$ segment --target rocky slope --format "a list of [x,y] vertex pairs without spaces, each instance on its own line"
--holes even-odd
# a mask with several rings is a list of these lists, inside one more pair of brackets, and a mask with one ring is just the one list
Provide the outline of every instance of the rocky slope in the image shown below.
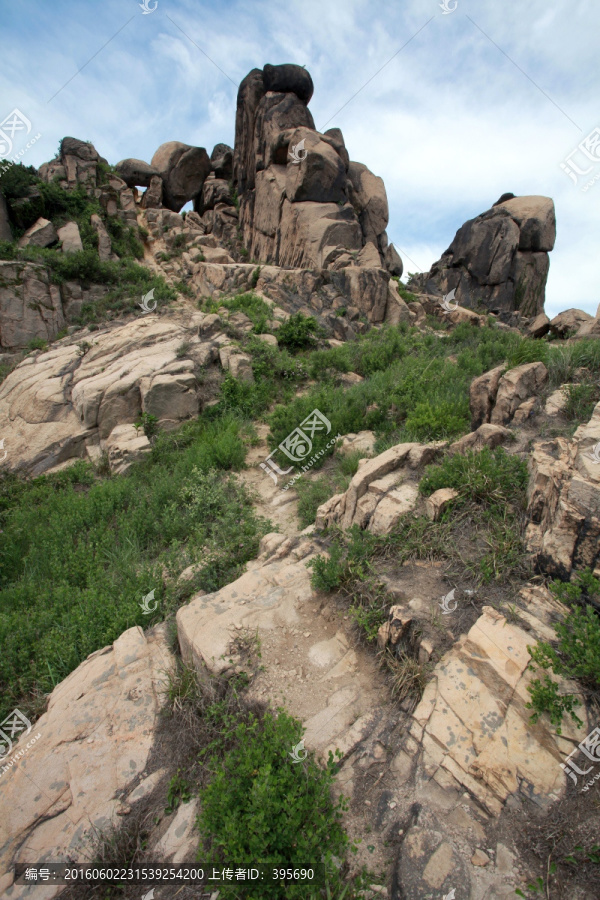
[[[0,826],[0,890],[8,898],[31,897],[32,887],[14,883],[14,864],[94,858],[99,834],[160,809],[176,769],[174,741],[160,714],[168,705],[169,678],[182,660],[204,680],[249,672],[248,702],[284,707],[304,724],[306,748],[322,759],[340,750],[337,789],[350,799],[343,823],[352,839],[363,842],[350,866],[382,875],[363,896],[500,900],[523,890],[538,872],[522,831],[574,802],[564,763],[597,724],[582,684],[559,678],[560,690],[581,699],[581,724],[531,720],[531,645],[555,639],[555,627],[570,611],[548,588],[550,575],[567,582],[585,569],[600,578],[600,402],[574,432],[566,418],[570,381],[550,389],[548,366],[530,357],[490,367],[471,381],[469,404],[471,429],[448,439],[399,441],[378,454],[373,431],[342,435],[335,458],[352,451],[361,458],[346,485],[319,505],[313,526],[300,530],[297,496],[265,473],[268,426],[258,421],[239,480],[253,489],[255,508],[273,524],[245,573],[219,590],[194,592],[168,624],[130,628],[111,644],[95,651],[49,694],[46,709],[32,727],[40,742],[1,775],[0,795],[7,814]],[[39,181],[95,202],[99,211],[57,226],[43,215],[46,199],[40,184],[0,205],[0,235],[19,238],[0,265],[0,343],[8,372],[0,387],[0,433],[6,477],[50,475],[84,458],[120,478],[153,448],[140,423],[151,421],[164,433],[212,411],[227,378],[245,386],[257,381],[248,334],[276,348],[280,329],[299,313],[319,322],[321,347],[337,348],[375,330],[416,328],[432,345],[459,327],[560,342],[566,355],[582,340],[600,337],[600,319],[572,309],[549,321],[544,312],[544,291],[557,223],[550,198],[503,196],[491,209],[461,227],[448,250],[427,274],[413,278],[409,293],[398,282],[403,263],[387,238],[388,210],[384,182],[359,163],[351,161],[339,128],[317,133],[308,105],[314,88],[309,73],[296,66],[266,66],[248,73],[238,92],[235,148],[219,143],[211,152],[174,141],[160,146],[149,163],[127,158],[111,169],[91,144],[65,137],[58,157],[39,168]],[[385,615],[371,644],[360,639],[344,591],[315,587],[314,562],[333,556],[332,535],[355,533],[380,541],[418,517],[443,525],[459,493],[449,482],[425,496],[420,487],[428,464],[502,447],[529,466],[524,532],[531,576],[496,588],[463,563],[460,573],[434,555],[378,564],[378,589],[386,592]],[[120,313],[96,264],[80,277],[65,276],[65,256],[117,266],[125,228],[143,245],[138,264],[172,293],[155,300],[146,282],[131,280],[129,305]],[[196,797],[153,820],[146,846],[147,859],[193,862],[198,844]],[[423,678],[420,690],[400,701],[382,660],[409,659]],[[265,305],[265,328],[227,304],[233,296],[251,292]],[[593,898],[599,887],[561,881],[556,897]],[[594,394],[600,365],[590,362],[575,378]],[[247,652],[253,635],[261,645],[261,665]],[[38,897],[57,897],[59,886],[35,887]],[[91,329],[81,323],[89,309],[101,310]],[[593,817],[577,808],[578,820],[593,829]],[[12,756],[25,749],[29,733],[11,748]],[[348,387],[365,378],[344,372]],[[176,896],[173,889],[161,887],[155,897]],[[190,200],[195,210],[179,214]]]

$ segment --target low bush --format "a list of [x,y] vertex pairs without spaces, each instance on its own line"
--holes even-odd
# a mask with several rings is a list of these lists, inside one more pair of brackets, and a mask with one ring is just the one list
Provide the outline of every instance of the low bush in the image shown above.
[[561,724],[564,716],[569,715],[579,725],[583,724],[574,710],[581,704],[575,695],[561,691],[560,685],[550,677],[549,673],[578,681],[587,699],[592,699],[598,709],[600,698],[600,621],[597,611],[600,607],[600,579],[595,578],[589,570],[585,570],[568,585],[556,580],[551,586],[551,590],[560,600],[573,606],[563,621],[555,625],[557,640],[554,645],[544,641],[540,642],[534,647],[528,647],[531,657],[530,667],[542,676],[534,678],[528,688],[532,700],[525,705],[533,711],[531,719],[534,723],[544,714],[548,715],[551,723],[556,727],[557,733],[561,735]]
[[[207,787],[201,791],[198,824],[202,839],[197,858],[219,867],[231,860],[247,860],[274,868],[303,868],[325,864],[329,876],[339,886],[341,879],[331,861],[332,856],[343,856],[349,843],[341,824],[342,814],[347,807],[343,798],[333,802],[331,792],[336,767],[331,751],[325,768],[319,768],[311,754],[300,764],[290,762],[290,750],[299,745],[302,737],[302,725],[283,711],[267,711],[261,716],[251,713],[245,721],[237,722],[223,712],[219,704],[206,712],[220,720],[220,733],[207,762],[212,777]],[[250,898],[303,898],[307,896],[307,886],[264,881],[259,888],[248,887],[244,895]],[[224,884],[220,887],[224,898],[239,897],[238,888]]]
[[289,319],[280,326],[277,332],[277,339],[280,346],[285,348],[294,353],[315,347],[317,343],[317,339],[321,334],[322,330],[314,318],[305,316],[299,312],[289,317]]

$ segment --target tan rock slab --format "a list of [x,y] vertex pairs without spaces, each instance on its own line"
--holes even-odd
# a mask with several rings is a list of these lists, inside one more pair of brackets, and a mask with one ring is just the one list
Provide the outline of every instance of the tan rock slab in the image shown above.
[[[107,829],[115,820],[120,803],[118,796],[133,785],[148,763],[169,672],[173,664],[163,625],[146,635],[138,626],[125,631],[112,645],[95,652],[55,688],[50,698],[47,712],[34,724],[32,732],[41,735],[34,747],[0,781],[0,801],[7,814],[0,824],[0,867],[6,872],[17,862],[38,862],[46,857],[58,862],[70,858],[85,860],[89,851],[87,838],[94,829]],[[10,897],[22,899],[30,895],[28,886],[14,886]],[[61,889],[56,885],[47,896],[56,896]],[[30,738],[24,736],[19,743],[25,745]]]
[[427,498],[425,505],[427,517],[433,521],[438,521],[447,507],[458,497],[458,493],[455,489],[449,488],[443,488],[436,491]]

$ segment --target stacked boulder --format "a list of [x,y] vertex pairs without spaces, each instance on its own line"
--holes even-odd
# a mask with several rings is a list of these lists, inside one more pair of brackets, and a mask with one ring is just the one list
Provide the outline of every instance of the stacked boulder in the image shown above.
[[556,236],[556,224],[554,204],[550,198],[539,196],[516,197],[506,193],[487,211],[467,222],[458,230],[451,245],[427,273],[413,277],[410,283],[410,289],[430,294],[444,295],[453,291],[460,306],[472,309],[482,307],[501,316],[517,313],[524,317],[537,317],[544,312],[545,288],[549,267],[549,252],[553,249]]
[[254,69],[243,79],[238,90],[233,178],[240,201],[240,224],[244,243],[252,257],[271,264],[304,268],[380,267],[397,275],[402,273],[402,262],[396,251],[387,244],[388,206],[384,183],[362,164],[350,161],[341,131],[335,127],[323,133],[318,132],[308,107],[313,91],[312,77],[304,68],[293,65],[266,66],[262,70]]
[[64,137],[60,143],[59,155],[55,159],[43,164],[39,170],[39,177],[48,184],[57,180],[62,189],[69,190],[81,185],[92,190],[98,186],[98,162],[108,166],[107,161],[100,156],[92,144],[72,137]]

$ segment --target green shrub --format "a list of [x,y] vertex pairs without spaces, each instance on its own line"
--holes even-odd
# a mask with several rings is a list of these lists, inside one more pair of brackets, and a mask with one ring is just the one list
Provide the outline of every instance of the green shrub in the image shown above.
[[251,292],[245,292],[229,298],[219,299],[217,302],[209,301],[203,305],[207,312],[217,312],[219,307],[226,307],[231,313],[241,311],[252,321],[254,334],[261,334],[267,332],[272,315],[271,307],[261,298]]
[[551,385],[555,387],[574,380],[576,369],[586,368],[592,376],[600,373],[600,340],[592,338],[587,338],[564,345],[549,344],[549,351],[548,366]]
[[[301,742],[302,725],[280,709],[277,715],[268,710],[261,719],[251,713],[247,721],[237,724],[217,707],[213,714],[222,717],[223,743],[234,743],[224,754],[218,746],[207,764],[213,773],[212,781],[200,794],[199,828],[203,838],[197,857],[218,867],[230,860],[247,860],[272,867],[305,867],[326,862],[330,877],[335,877],[335,869],[331,864],[331,855],[344,855],[348,841],[341,824],[342,812],[347,808],[341,797],[335,804],[330,796],[335,770],[332,753],[324,769],[319,768],[311,754],[299,765],[290,760],[291,750]],[[265,882],[257,889],[249,888],[245,896],[252,898],[304,898],[307,893],[307,886]],[[223,897],[235,898],[239,895],[238,887],[222,884]]]
[[568,614],[563,621],[555,626],[557,641],[555,646],[543,641],[538,643],[534,648],[528,647],[531,657],[530,668],[537,670],[543,677],[533,679],[528,689],[532,699],[526,706],[534,711],[530,719],[535,722],[546,712],[560,735],[563,716],[569,714],[578,725],[583,724],[574,711],[580,701],[572,694],[560,692],[558,683],[551,679],[549,671],[559,676],[577,680],[585,691],[597,697],[600,690],[600,621],[594,606],[586,602],[588,598],[598,606],[597,600],[600,596],[600,581],[587,570],[567,585],[555,581],[551,586],[553,593],[563,602],[577,604]]
[[32,351],[36,350],[40,350],[45,351],[48,347],[48,341],[39,337],[37,337],[30,340],[27,344],[27,350]]
[[277,332],[277,337],[279,345],[294,353],[317,346],[317,340],[320,330],[318,323],[313,317],[308,317],[299,312],[290,316],[290,318],[280,326]]
[[144,248],[142,243],[139,239],[137,229],[122,222],[119,218],[112,216],[107,216],[105,219],[105,225],[110,237],[112,250],[121,258],[128,258],[143,259],[144,255]]
[[149,440],[158,433],[158,417],[147,412],[142,412],[134,423],[135,430],[143,429],[145,435]]
[[404,425],[407,436],[411,436],[416,440],[428,441],[456,436],[463,433],[467,430],[470,418],[467,398],[462,398],[459,402],[442,401],[436,404],[428,400],[417,403],[406,419]]
[[15,199],[19,199],[27,196],[29,189],[37,183],[37,170],[32,166],[26,166],[21,163],[12,164],[6,168],[0,165],[0,189],[7,201]]
[[329,592],[338,588],[341,584],[344,573],[344,566],[342,562],[343,553],[341,547],[338,543],[334,543],[330,548],[329,556],[325,556],[319,555],[310,561],[309,565],[312,569],[311,584],[315,590],[320,591]]
[[546,364],[549,356],[549,349],[548,344],[542,341],[532,339],[522,338],[509,355],[507,360],[509,368],[540,361]]
[[306,479],[301,479],[295,483],[294,488],[298,495],[298,516],[300,523],[300,527],[303,529],[314,522],[318,507],[330,498],[336,491],[334,485],[332,489],[332,482],[331,478],[327,476],[322,477],[314,480]]

